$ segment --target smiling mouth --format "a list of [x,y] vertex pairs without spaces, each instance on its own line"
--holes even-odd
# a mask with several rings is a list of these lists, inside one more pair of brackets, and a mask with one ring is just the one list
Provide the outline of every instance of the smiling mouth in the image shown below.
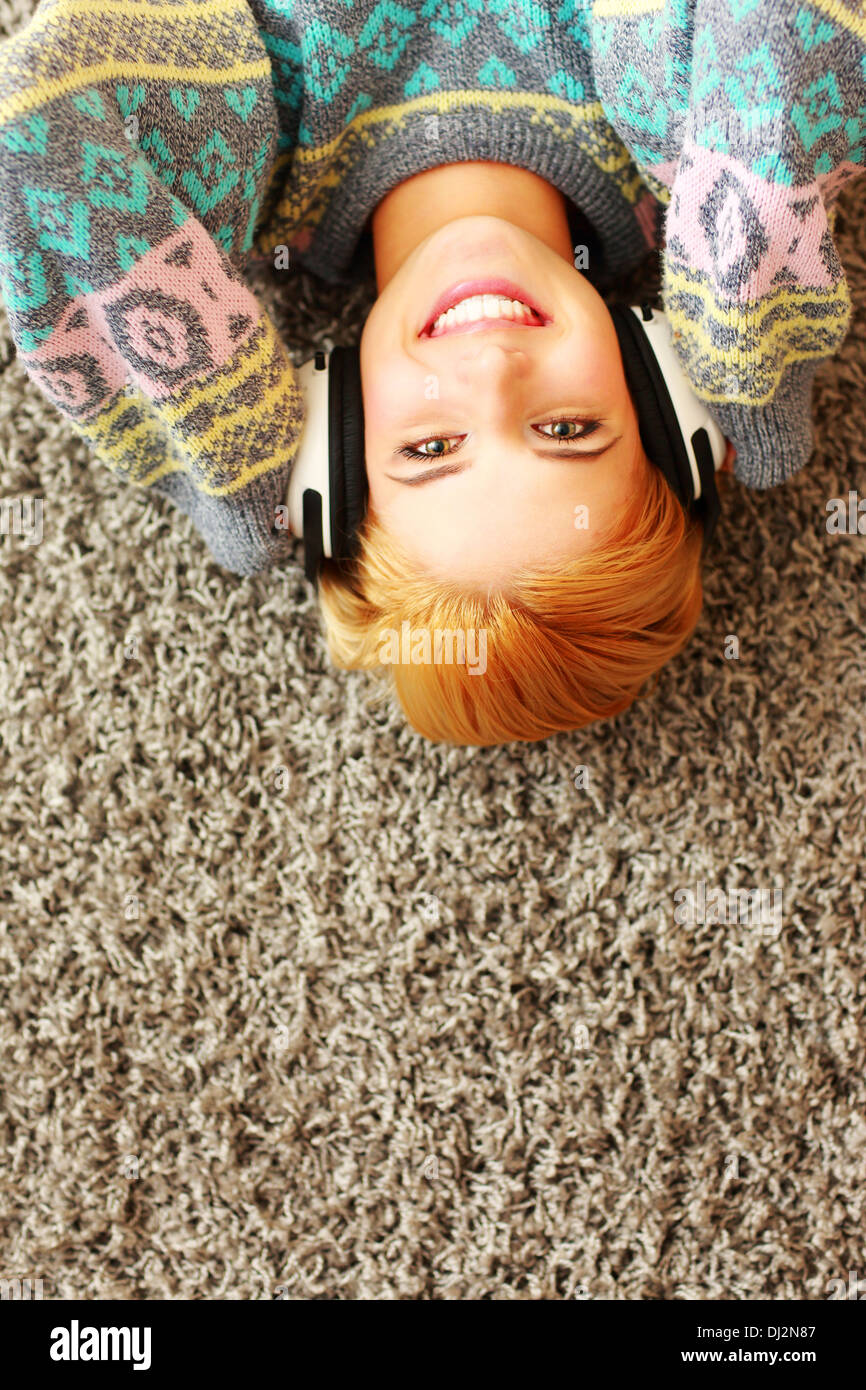
[[497,278],[458,283],[439,297],[426,323],[418,334],[419,338],[433,338],[500,328],[540,328],[552,321],[520,288],[511,282]]

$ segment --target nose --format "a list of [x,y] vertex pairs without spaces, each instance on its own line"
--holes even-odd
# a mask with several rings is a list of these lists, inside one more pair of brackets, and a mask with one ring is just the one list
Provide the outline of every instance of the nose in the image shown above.
[[[486,382],[496,384],[513,381],[525,375],[530,366],[528,354],[518,346],[498,341],[479,341],[474,345],[467,338],[467,343],[454,365],[455,376],[461,384],[475,388]],[[484,335],[478,334],[479,339]]]

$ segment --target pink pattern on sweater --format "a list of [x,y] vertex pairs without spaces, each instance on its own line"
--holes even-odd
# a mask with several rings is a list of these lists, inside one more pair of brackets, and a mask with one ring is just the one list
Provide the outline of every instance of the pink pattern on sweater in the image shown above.
[[829,226],[819,181],[789,187],[763,178],[731,156],[687,142],[674,183],[666,225],[669,264],[674,268],[684,260],[715,282],[745,250],[749,234],[735,186],[731,185],[715,223],[721,241],[715,251],[700,220],[700,211],[724,172],[730,173],[740,194],[750,201],[767,241],[767,247],[754,270],[739,288],[736,297],[741,302],[754,301],[771,291],[775,275],[784,268],[797,278],[799,289],[827,289],[835,282],[818,247]]
[[[104,292],[80,295],[68,305],[50,336],[32,353],[21,355],[27,367],[64,409],[81,418],[95,417],[130,380],[155,401],[175,395],[190,379],[205,379],[233,358],[260,321],[261,309],[255,296],[237,277],[233,279],[224,255],[199,221],[190,217],[172,235],[141,257],[123,278]],[[191,357],[184,317],[147,304],[137,304],[125,315],[124,328],[137,355],[172,370],[176,379],[169,385],[141,369],[131,368],[126,352],[115,345],[105,311],[138,289],[161,291],[186,305],[203,332],[198,359]],[[76,356],[92,358],[109,389],[97,403],[92,400],[92,377],[74,363]],[[232,336],[229,320],[237,314],[249,318],[249,325]],[[167,263],[172,254],[180,251],[188,263]],[[84,310],[84,321],[72,326]]]

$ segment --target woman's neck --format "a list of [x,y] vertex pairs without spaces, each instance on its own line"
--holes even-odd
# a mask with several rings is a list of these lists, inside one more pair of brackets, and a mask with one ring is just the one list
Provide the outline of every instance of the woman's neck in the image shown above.
[[528,231],[572,264],[573,255],[566,200],[561,192],[540,176],[512,165],[486,161],[469,161],[439,166],[408,178],[385,195],[372,214],[371,227],[377,286],[379,294],[411,253],[423,240],[456,218],[479,215],[501,217]]

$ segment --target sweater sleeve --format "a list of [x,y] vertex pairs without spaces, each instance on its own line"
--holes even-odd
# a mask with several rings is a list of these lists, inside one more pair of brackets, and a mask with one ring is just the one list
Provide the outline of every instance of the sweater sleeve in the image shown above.
[[253,573],[286,558],[291,540],[282,520],[288,478],[302,423],[302,403],[294,368],[271,320],[242,279],[279,141],[270,64],[247,0],[129,0],[122,6],[77,5],[76,0],[42,0],[26,27],[0,46],[0,287],[19,359],[30,376],[97,456],[123,479],[166,496],[193,520],[218,563],[240,574]]
[[696,0],[691,41],[690,89],[665,225],[663,293],[678,352],[698,394],[708,402],[722,430],[736,447],[735,473],[744,484],[763,489],[782,482],[804,466],[813,449],[811,398],[815,370],[842,345],[850,320],[849,291],[833,238],[833,204],[840,186],[863,169],[866,140],[866,15],[840,1],[829,19],[826,8],[803,0],[731,5],[728,0]]

